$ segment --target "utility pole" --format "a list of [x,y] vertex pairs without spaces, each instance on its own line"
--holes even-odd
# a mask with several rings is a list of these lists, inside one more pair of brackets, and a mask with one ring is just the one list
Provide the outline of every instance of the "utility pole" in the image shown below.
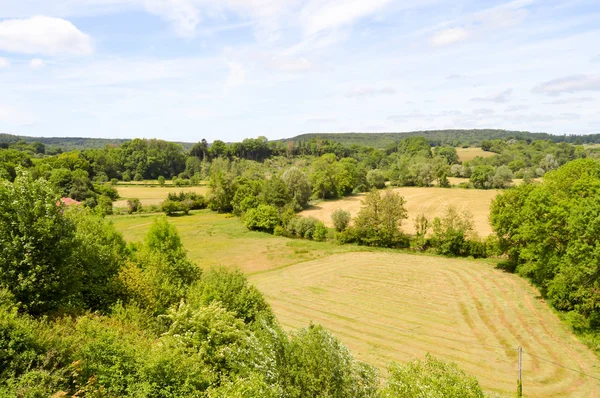
[[523,396],[522,387],[522,348],[520,345],[518,348],[518,382],[517,397],[520,397],[519,398]]

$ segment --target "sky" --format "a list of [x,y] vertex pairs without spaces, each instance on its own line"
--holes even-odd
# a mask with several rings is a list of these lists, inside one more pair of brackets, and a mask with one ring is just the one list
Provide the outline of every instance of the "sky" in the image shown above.
[[150,138],[195,142],[201,139],[235,141],[250,137],[284,138],[307,132],[393,132],[454,128],[496,128],[565,134],[600,133],[600,0],[517,0],[513,1],[451,0],[0,0],[0,132],[30,136]]

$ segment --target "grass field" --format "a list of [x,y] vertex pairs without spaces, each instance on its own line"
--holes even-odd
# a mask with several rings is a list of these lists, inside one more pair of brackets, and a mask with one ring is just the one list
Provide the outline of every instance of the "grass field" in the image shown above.
[[469,161],[473,159],[478,156],[485,158],[490,157],[496,155],[496,153],[483,151],[481,148],[470,147],[468,148],[456,148],[457,154],[461,162]]
[[470,374],[475,375],[486,390],[498,392],[501,396],[515,396],[517,372],[517,346],[522,346],[525,353],[523,362],[524,395],[534,397],[600,397],[600,383],[527,354],[530,353],[592,375],[599,375],[600,364],[596,356],[573,337],[567,329],[538,297],[538,293],[518,276],[504,273],[481,261],[386,253],[346,253],[299,264],[283,269],[255,276],[251,279],[266,296],[281,323],[291,329],[305,326],[309,321],[322,324],[342,340],[359,359],[384,367],[391,361],[406,361],[429,352],[436,356],[453,361]]
[[167,198],[168,193],[175,192],[195,192],[199,194],[206,195],[209,188],[206,186],[180,187],[172,186],[166,186],[138,185],[135,184],[131,185],[117,185],[116,188],[121,198],[118,201],[114,202],[114,207],[127,207],[127,199],[139,198],[143,206],[158,205]]
[[[460,210],[468,210],[473,216],[475,229],[480,236],[484,237],[490,235],[492,231],[488,218],[491,201],[500,191],[493,190],[453,189],[429,187],[430,188],[405,187],[393,189],[405,198],[409,219],[404,221],[402,226],[405,233],[414,234],[414,219],[422,213],[432,220],[436,216],[441,216],[449,205],[453,205]],[[364,194],[360,194],[332,201],[323,201],[299,214],[308,217],[314,217],[324,222],[328,226],[332,228],[331,213],[338,208],[348,211],[354,216],[359,212]]]
[[[539,293],[520,277],[497,270],[490,261],[446,258],[375,249],[283,238],[247,230],[237,219],[203,210],[188,216],[168,218],[177,228],[190,257],[203,267],[214,265],[236,266],[243,270],[265,295],[283,326],[288,329],[307,326],[310,321],[322,324],[349,346],[356,357],[383,368],[392,360],[401,362],[429,353],[454,362],[478,378],[484,388],[504,396],[514,396],[517,373],[516,349],[520,344],[524,350],[524,396],[539,397],[600,397],[600,383],[527,354],[531,353],[540,357],[592,375],[600,373],[599,359],[574,337],[539,297]],[[112,216],[114,223],[128,241],[141,241],[157,215]]]

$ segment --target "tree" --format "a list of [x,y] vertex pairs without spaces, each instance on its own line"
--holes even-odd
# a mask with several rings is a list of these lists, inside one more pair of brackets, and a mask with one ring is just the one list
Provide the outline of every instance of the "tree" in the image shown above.
[[385,175],[379,170],[371,170],[367,173],[366,178],[369,188],[373,188],[380,189],[385,188],[385,184],[386,180]]
[[131,199],[127,200],[128,213],[131,214],[138,212],[142,209],[142,205],[140,200],[136,198]]
[[75,229],[74,243],[72,249],[72,263],[71,272],[75,274],[80,282],[75,297],[82,308],[106,312],[114,304],[123,297],[123,287],[117,277],[129,254],[123,236],[114,228],[113,224],[93,214],[89,209],[75,208],[65,212],[66,217],[73,222]]
[[247,227],[252,230],[258,230],[272,232],[276,226],[280,223],[278,210],[274,206],[261,204],[256,208],[249,209],[244,216],[244,222]]
[[427,354],[424,360],[415,360],[403,365],[394,364],[390,367],[388,379],[380,394],[382,398],[404,397],[409,398],[418,398],[422,397],[435,398],[457,397],[466,398],[484,398],[485,396],[476,378],[468,375],[454,364],[442,361]]
[[312,192],[309,180],[305,173],[296,167],[291,167],[282,174],[282,179],[286,184],[294,202],[296,208],[299,210],[307,207]]
[[343,209],[337,209],[332,212],[331,218],[335,228],[339,233],[347,229],[351,220],[351,214]]
[[431,244],[436,249],[439,254],[446,255],[463,256],[469,254],[468,239],[474,237],[474,227],[471,214],[467,211],[461,213],[453,206],[448,206],[445,211],[443,217],[436,217],[433,222],[433,234],[431,238]]
[[406,244],[406,239],[400,228],[402,220],[408,218],[404,198],[391,190],[386,190],[383,195],[377,190],[373,190],[366,195],[363,201],[363,205],[356,218],[354,223],[357,236],[360,242],[369,245],[390,247],[402,245]]
[[378,374],[376,370],[368,365],[356,361],[345,346],[336,338],[319,325],[310,325],[307,329],[302,329],[293,335],[286,354],[288,366],[284,374],[284,383],[286,391],[291,398],[310,397],[372,397],[376,394],[378,382]]
[[476,166],[471,175],[470,180],[474,187],[478,189],[488,189],[492,188],[493,184],[493,179],[495,174],[495,170],[492,166],[484,165],[479,165],[481,166]]
[[75,241],[75,224],[64,215],[64,207],[58,202],[59,197],[45,180],[33,180],[26,171],[20,170],[14,183],[6,181],[0,183],[0,245],[2,252],[0,259],[0,285],[5,285],[28,312],[40,313],[52,310],[67,302],[77,289],[78,279],[71,267]]
[[162,175],[158,177],[158,182],[160,186],[164,186],[165,184],[165,179]]

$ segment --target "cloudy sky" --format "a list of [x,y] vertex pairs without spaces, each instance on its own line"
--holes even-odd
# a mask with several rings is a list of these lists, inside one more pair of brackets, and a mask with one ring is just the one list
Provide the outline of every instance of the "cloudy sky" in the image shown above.
[[0,0],[0,132],[36,136],[141,137],[188,141],[223,139],[229,141],[262,135],[272,139],[292,136],[304,132],[394,131],[452,128],[499,128],[562,133],[600,133],[600,1],[517,0],[512,2],[467,0]]

